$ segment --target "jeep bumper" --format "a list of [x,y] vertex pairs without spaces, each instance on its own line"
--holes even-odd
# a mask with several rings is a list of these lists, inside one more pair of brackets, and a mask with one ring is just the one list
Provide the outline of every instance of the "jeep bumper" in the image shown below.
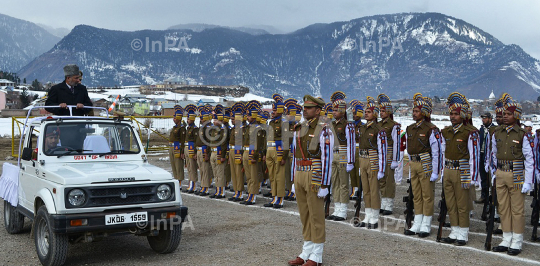
[[[143,209],[116,210],[105,212],[91,213],[71,214],[59,215],[57,214],[51,215],[51,221],[50,221],[53,232],[63,234],[89,232],[127,231],[128,230],[140,229],[149,225],[157,225],[161,226],[168,225],[172,223],[176,223],[183,222],[188,212],[188,208],[184,206],[176,206],[172,207],[166,207]],[[146,212],[148,217],[147,222],[129,223],[125,223],[106,225],[106,216],[109,215],[136,213],[137,212]],[[86,224],[78,225],[72,224],[72,221],[76,221],[81,220],[86,222]],[[165,218],[161,218],[174,211],[175,215]]]

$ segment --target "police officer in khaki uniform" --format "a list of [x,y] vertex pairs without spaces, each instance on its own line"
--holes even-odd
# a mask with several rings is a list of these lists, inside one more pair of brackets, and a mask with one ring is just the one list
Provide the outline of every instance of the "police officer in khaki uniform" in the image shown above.
[[211,151],[210,162],[215,180],[216,190],[214,194],[209,197],[220,199],[225,197],[226,176],[225,175],[226,156],[228,147],[228,128],[224,124],[224,109],[222,105],[218,104],[214,109],[214,124],[210,128],[209,138]]
[[283,208],[283,199],[285,195],[285,165],[287,161],[289,149],[284,149],[283,136],[289,125],[288,122],[283,120],[284,105],[282,96],[274,93],[273,98],[275,102],[272,105],[272,118],[269,123],[267,138],[267,142],[266,163],[268,170],[271,187],[272,201],[263,205],[266,207]]
[[293,148],[294,158],[292,166],[295,170],[292,177],[294,181],[293,190],[296,190],[297,201],[303,229],[303,236],[304,242],[302,252],[297,258],[288,262],[289,265],[300,265],[313,266],[322,264],[322,256],[325,238],[324,199],[329,192],[330,180],[330,174],[332,170],[332,154],[334,138],[326,123],[321,123],[319,119],[320,110],[325,106],[323,101],[307,94],[304,98],[304,122],[296,127],[293,142]]
[[533,151],[534,141],[532,135],[519,126],[522,112],[521,105],[507,94],[504,94],[502,102],[504,103],[503,112],[503,118],[504,126],[499,127],[495,130],[491,140],[491,147],[492,161],[497,163],[493,166],[492,182],[495,182],[498,204],[503,234],[503,241],[498,245],[492,249],[496,252],[506,252],[510,255],[518,255],[521,251],[525,226],[524,206],[525,194],[532,190],[533,177],[534,171],[534,162]]
[[189,193],[194,193],[196,189],[196,182],[198,181],[197,166],[196,148],[195,144],[197,137],[198,132],[198,128],[194,122],[196,118],[197,107],[192,104],[187,104],[183,111],[187,114],[187,122],[185,140],[184,147],[185,145],[184,151],[186,162],[187,172],[188,170],[189,183],[187,191]]
[[393,207],[396,187],[394,170],[398,167],[400,159],[400,139],[401,125],[393,120],[393,108],[390,100],[388,96],[384,94],[379,94],[377,98],[380,110],[381,121],[378,123],[385,131],[387,138],[387,159],[388,159],[384,178],[379,180],[381,195],[381,206],[380,213],[383,215],[391,215],[393,212]]
[[355,145],[354,124],[348,123],[346,115],[347,106],[345,100],[346,96],[343,92],[338,91],[333,93],[331,97],[332,105],[332,114],[334,119],[331,129],[335,138],[334,142],[335,144],[333,152],[332,172],[331,176],[332,192],[334,203],[334,213],[327,218],[336,221],[341,221],[347,219],[347,208],[349,201],[349,179],[348,172],[354,169],[355,153]]
[[200,127],[198,131],[195,144],[197,149],[197,162],[199,167],[201,179],[201,189],[194,194],[201,196],[206,196],[210,194],[208,190],[211,184],[211,179],[210,172],[212,171],[210,163],[210,150],[207,148],[210,143],[209,138],[211,120],[209,110],[204,106],[199,106],[200,120]]
[[372,97],[368,96],[365,107],[364,116],[367,122],[359,127],[359,145],[360,167],[360,174],[365,205],[365,219],[360,223],[359,227],[364,227],[367,225],[368,229],[374,229],[378,228],[379,212],[381,206],[379,182],[384,176],[387,160],[387,140],[385,130],[376,122],[380,111],[379,106]]
[[411,185],[413,192],[414,209],[415,213],[413,224],[410,229],[405,230],[405,235],[418,235],[423,238],[430,235],[431,227],[431,222],[434,210],[434,193],[435,183],[442,168],[442,154],[440,153],[441,139],[440,132],[436,126],[430,122],[432,107],[431,99],[427,97],[423,97],[419,92],[413,96],[413,118],[416,122],[406,128],[406,143],[409,156],[410,173]]
[[246,109],[248,114],[247,119],[249,123],[244,134],[243,142],[244,148],[243,161],[243,165],[247,181],[248,196],[246,200],[239,203],[252,206],[256,201],[256,195],[258,194],[260,186],[259,171],[257,163],[259,158],[261,148],[259,144],[260,126],[257,122],[257,117],[260,110],[260,103],[255,100],[248,102]]
[[[227,150],[225,158],[226,158],[225,166],[226,188],[226,189],[230,189],[231,192],[235,192],[234,191],[232,184],[231,166],[229,163],[229,151],[230,153],[229,146],[229,139],[226,140],[227,146]],[[227,132],[231,133],[231,129],[230,122],[231,112],[230,108],[224,108],[224,112],[223,123],[227,130]],[[228,134],[227,138],[228,136],[231,134]]]
[[452,126],[445,127],[442,131],[441,146],[441,152],[444,157],[443,188],[451,226],[451,232],[448,237],[441,240],[446,243],[454,243],[459,246],[467,244],[470,220],[469,215],[469,206],[472,202],[469,196],[471,190],[478,181],[479,169],[479,154],[480,150],[478,129],[467,123],[469,104],[466,98],[461,93],[454,92],[448,97],[447,104],[449,110]]
[[[299,110],[297,110],[297,100],[289,98],[284,103],[287,112],[286,119],[286,125],[283,127],[287,127],[286,135],[282,136],[283,145],[288,151],[292,151],[293,136],[294,128],[299,121],[296,115]],[[291,167],[293,156],[292,152],[288,152],[287,160],[285,163],[285,184],[286,194],[284,199],[290,201],[295,201],[296,199],[295,195],[292,191],[291,171],[295,171]]]
[[173,120],[175,124],[171,130],[169,138],[170,149],[169,150],[169,156],[173,173],[174,178],[180,181],[184,180],[184,154],[186,130],[184,122],[182,121],[183,111],[182,107],[179,105],[175,105],[174,108],[175,112]]
[[350,181],[351,185],[351,189],[350,200],[356,200],[359,195],[360,197],[361,191],[358,189],[361,184],[359,169],[360,167],[359,144],[359,132],[360,126],[364,124],[360,121],[364,114],[364,104],[357,100],[352,100],[350,103],[350,108],[353,116],[355,135],[355,161],[353,170],[349,172]]
[[243,197],[244,185],[244,173],[242,172],[243,138],[243,129],[244,121],[243,123],[244,104],[240,102],[236,102],[231,108],[232,113],[231,120],[233,126],[230,130],[231,133],[229,137],[229,161],[231,172],[231,180],[233,187],[234,191],[234,195],[227,200],[237,202],[242,201]]

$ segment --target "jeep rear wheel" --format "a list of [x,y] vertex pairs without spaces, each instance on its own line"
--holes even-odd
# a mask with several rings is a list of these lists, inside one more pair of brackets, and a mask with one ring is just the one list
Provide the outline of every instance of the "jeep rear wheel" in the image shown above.
[[158,253],[163,254],[170,253],[176,250],[179,245],[181,238],[181,234],[182,224],[176,224],[168,228],[159,230],[158,236],[148,236],[147,238],[150,245],[153,250]]
[[10,234],[16,234],[20,233],[23,229],[24,225],[24,216],[15,209],[17,208],[14,207],[8,202],[4,200],[4,223],[6,231]]
[[68,248],[68,236],[64,234],[56,234],[51,229],[50,218],[45,206],[41,206],[38,211],[34,223],[34,237],[37,255],[40,261],[43,265],[63,265],[66,259]]

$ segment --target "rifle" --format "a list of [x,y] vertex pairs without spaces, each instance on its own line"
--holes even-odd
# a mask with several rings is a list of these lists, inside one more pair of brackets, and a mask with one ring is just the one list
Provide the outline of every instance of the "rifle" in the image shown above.
[[331,200],[330,187],[329,189],[329,193],[326,195],[325,200],[325,208],[324,206],[325,214],[325,220],[329,215],[329,211]]
[[353,226],[355,227],[359,227],[360,226],[360,222],[359,218],[361,206],[362,196],[362,184],[360,179],[358,190],[357,193],[357,197],[356,201],[354,205],[355,209],[354,222]]
[[[442,233],[444,225],[445,225],[447,213],[447,208],[444,191],[444,186],[441,194],[441,198],[439,202],[439,210],[440,208],[438,219],[439,225],[437,233],[436,242],[440,242],[442,238]],[[469,188],[472,189],[474,188]]]
[[533,227],[531,240],[533,241],[537,241],[538,239],[537,234],[537,230],[539,221],[540,201],[538,198],[539,194],[538,189],[539,189],[538,184],[535,177],[533,194],[533,200],[531,204],[532,209],[531,220],[531,224]]
[[497,201],[496,189],[495,185],[496,181],[497,180],[493,179],[491,189],[491,194],[489,208],[489,218],[487,219],[486,226],[486,233],[487,231],[486,239],[484,247],[486,251],[490,251],[491,250],[491,246],[492,238],[494,227],[494,223],[495,217],[494,219],[495,211],[495,205]]
[[408,192],[408,196],[404,196],[402,201],[406,203],[406,208],[404,212],[405,216],[405,220],[406,228],[403,230],[409,230],[412,226],[412,221],[414,217],[414,210],[413,191],[412,189],[411,178],[407,179],[407,183],[409,183],[409,187],[407,191]]

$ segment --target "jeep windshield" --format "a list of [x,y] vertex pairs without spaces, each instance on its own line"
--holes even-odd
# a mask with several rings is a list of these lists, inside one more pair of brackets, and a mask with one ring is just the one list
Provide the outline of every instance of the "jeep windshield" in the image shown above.
[[138,154],[141,150],[134,132],[130,124],[117,123],[89,122],[84,122],[54,123],[46,124],[43,144],[42,148],[45,155],[61,157],[67,155],[94,154]]

